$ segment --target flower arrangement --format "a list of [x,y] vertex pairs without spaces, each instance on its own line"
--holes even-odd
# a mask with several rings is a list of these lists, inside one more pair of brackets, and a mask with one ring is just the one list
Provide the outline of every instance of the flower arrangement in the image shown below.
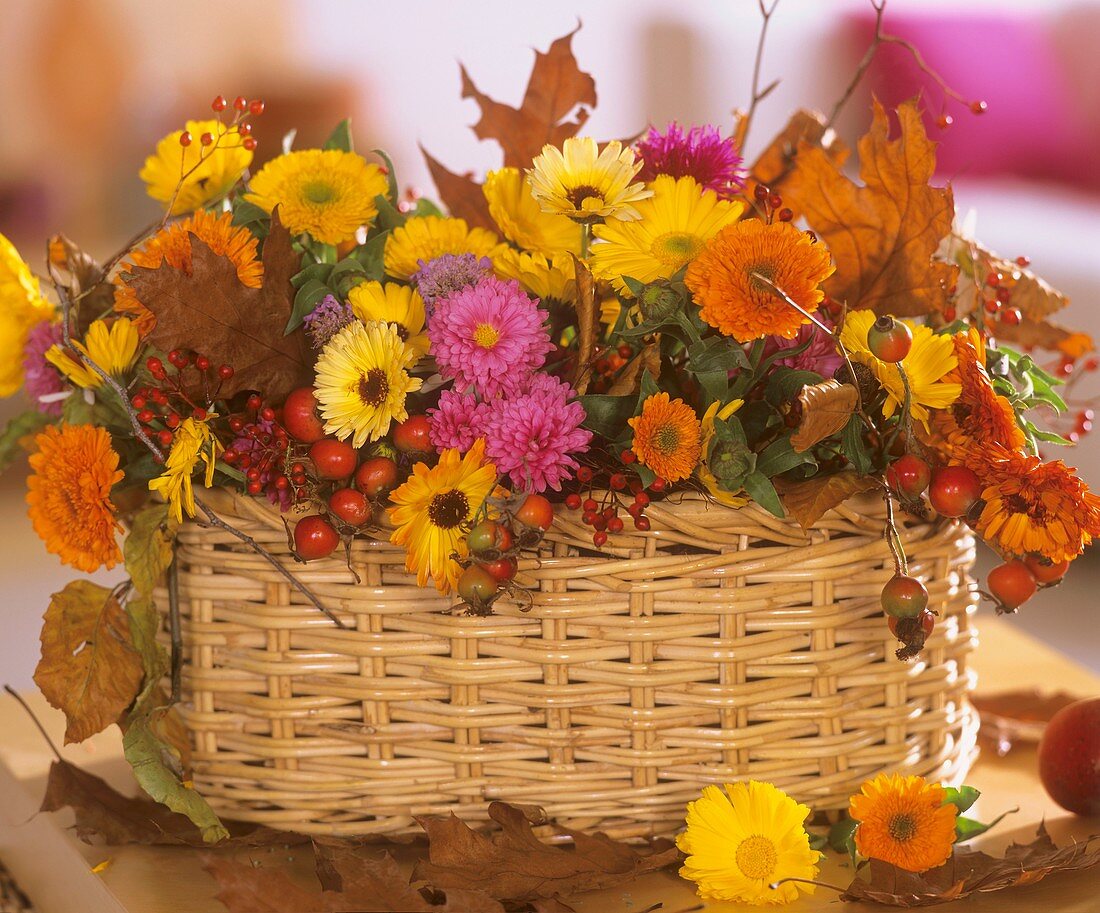
[[[593,554],[610,547],[628,523],[644,534],[649,504],[691,490],[732,509],[750,502],[806,527],[850,497],[872,492],[890,507],[885,531],[897,572],[882,592],[882,606],[902,659],[916,657],[935,623],[924,582],[910,573],[893,510],[967,524],[1005,559],[986,584],[1000,610],[1013,611],[1061,576],[1100,530],[1100,499],[1062,462],[1039,454],[1088,430],[1087,411],[1066,438],[1040,424],[1068,407],[1060,389],[1097,365],[1091,340],[1048,320],[1066,301],[1018,260],[989,253],[955,225],[951,190],[931,185],[935,153],[916,101],[897,109],[898,136],[878,103],[859,150],[862,183],[840,170],[847,153],[828,118],[800,112],[749,166],[745,158],[751,111],[728,134],[713,125],[653,127],[635,141],[599,143],[529,90],[523,109],[508,108],[471,89],[483,110],[478,135],[499,140],[505,162],[479,183],[427,157],[443,205],[402,191],[387,155],[357,153],[346,121],[321,149],[289,149],[253,169],[260,100],[215,98],[211,120],[193,121],[159,141],[140,174],[164,216],[102,265],[61,235],[51,239],[46,269],[53,296],[7,240],[0,238],[2,394],[27,390],[32,408],[9,424],[0,443],[5,460],[23,440],[33,452],[27,502],[32,523],[50,551],[81,572],[124,563],[131,582],[111,591],[81,583],[57,595],[46,615],[39,686],[68,715],[73,739],[122,718],[127,750],[146,789],[217,836],[219,824],[164,760],[167,658],[156,642],[152,589],[171,566],[177,525],[195,517],[249,543],[321,611],[328,611],[293,572],[221,518],[204,493],[217,485],[281,510],[300,561],[326,560],[358,535],[385,539],[407,550],[407,571],[470,613],[490,613],[499,598],[524,599],[515,571],[562,510],[576,512],[590,529]],[[565,35],[537,60],[531,84],[553,81],[567,112],[595,105],[594,83],[576,64]],[[78,648],[109,633],[126,646],[109,669]],[[760,798],[777,827],[795,829],[799,810],[774,791]],[[810,866],[809,851],[791,844],[798,867]]]

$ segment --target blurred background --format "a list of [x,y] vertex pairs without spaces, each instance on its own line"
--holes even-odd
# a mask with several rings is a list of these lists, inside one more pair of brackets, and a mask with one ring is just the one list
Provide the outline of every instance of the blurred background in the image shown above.
[[[206,117],[214,95],[262,97],[268,107],[256,126],[258,164],[279,152],[282,134],[296,127],[298,148],[319,144],[349,112],[358,149],[385,148],[395,160],[400,183],[434,194],[419,144],[456,172],[498,167],[499,151],[466,128],[478,118],[474,102],[460,100],[459,60],[482,91],[517,105],[533,61],[531,52],[583,23],[572,44],[582,67],[594,74],[601,103],[585,129],[598,138],[632,136],[648,124],[712,122],[729,128],[732,110],[747,105],[760,20],[756,0],[674,4],[665,0],[582,0],[540,4],[498,0],[412,0],[387,4],[337,0],[185,0],[169,4],[122,0],[5,0],[0,33],[0,228],[39,269],[48,235],[61,230],[102,260],[160,213],[136,175],[156,140],[188,119]],[[940,141],[940,175],[954,185],[960,218],[975,209],[977,238],[1004,257],[1029,256],[1035,269],[1075,302],[1065,320],[1100,339],[1100,61],[1100,0],[888,0],[886,30],[912,40],[955,90],[990,107],[979,119],[951,101],[952,128],[930,133]],[[770,27],[761,83],[782,79],[757,112],[745,157],[752,158],[798,106],[829,110],[842,93],[873,31],[874,13],[868,0],[781,0]],[[23,501],[25,465],[16,464],[0,480],[0,582],[0,681],[27,688],[38,656],[37,631],[49,596],[74,575],[46,553],[26,519]],[[1014,622],[1085,663],[1100,669],[1100,626],[1095,623],[1100,555],[1090,553],[1075,565],[1070,581],[1023,610]],[[886,48],[837,125],[850,141],[867,128],[871,90],[890,103],[923,91],[934,120],[944,98],[895,48]],[[1087,438],[1064,458],[1100,489],[1100,440]],[[23,403],[0,401],[0,421],[21,410]],[[1074,390],[1079,398],[1098,393],[1091,376]]]

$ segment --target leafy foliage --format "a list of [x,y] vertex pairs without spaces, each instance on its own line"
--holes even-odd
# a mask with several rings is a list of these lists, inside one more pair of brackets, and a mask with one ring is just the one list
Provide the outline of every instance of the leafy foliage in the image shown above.
[[29,450],[33,445],[33,437],[47,425],[53,423],[53,418],[35,410],[27,410],[9,420],[0,435],[0,474],[15,461],[21,450]]
[[167,503],[153,503],[135,513],[123,546],[125,565],[135,589],[140,596],[149,596],[162,575],[173,560],[174,523],[169,519],[169,508]]

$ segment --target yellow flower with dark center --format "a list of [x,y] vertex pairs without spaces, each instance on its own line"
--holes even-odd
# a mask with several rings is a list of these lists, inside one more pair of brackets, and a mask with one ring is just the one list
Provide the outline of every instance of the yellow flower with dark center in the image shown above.
[[717,402],[711,403],[701,421],[702,436],[700,461],[696,471],[697,476],[712,497],[721,504],[731,507],[740,507],[747,503],[750,499],[742,495],[735,494],[721,487],[708,462],[710,447],[715,435],[715,420],[728,420],[741,406],[744,400],[735,400],[723,405]]
[[[109,326],[104,320],[95,320],[87,331],[84,341],[73,340],[73,346],[97,366],[116,379],[122,378],[134,364],[140,344],[140,338],[134,323],[126,317],[120,317]],[[101,376],[77,357],[61,346],[55,345],[45,353],[45,358],[74,384],[80,388],[97,389],[105,382]]]
[[561,150],[548,144],[534,160],[528,173],[532,194],[544,212],[568,217],[579,223],[597,223],[606,219],[631,220],[640,218],[634,204],[653,194],[642,182],[633,182],[643,163],[629,147],[624,148],[619,141],[608,141],[601,152],[593,137],[567,138]]
[[627,421],[634,433],[632,448],[640,463],[668,482],[675,482],[689,477],[698,465],[701,453],[701,424],[693,409],[680,399],[670,401],[669,394],[662,392],[648,397],[643,404],[641,414]]
[[798,898],[800,891],[813,894],[814,885],[788,882],[772,889],[772,884],[791,878],[810,880],[816,879],[821,854],[811,849],[804,822],[811,811],[768,783],[750,781],[725,785],[725,792],[713,785],[704,787],[701,798],[688,803],[686,830],[677,837],[677,847],[688,856],[679,872],[682,877],[696,882],[699,896],[709,900],[734,901],[755,905],[786,904]]
[[188,416],[179,426],[165,464],[165,470],[162,475],[149,481],[148,488],[160,494],[168,505],[170,513],[177,523],[181,522],[184,510],[190,518],[195,516],[196,508],[192,478],[200,461],[205,465],[203,483],[206,488],[212,487],[217,457],[224,448],[211,431],[209,421],[218,416],[211,414],[203,421]]
[[424,331],[426,318],[424,301],[417,290],[397,283],[382,283],[368,280],[351,289],[348,296],[353,313],[364,323],[376,321],[393,324],[397,329],[399,337],[420,357],[427,353],[430,341]]
[[[962,388],[959,382],[948,379],[958,366],[953,337],[934,333],[931,328],[905,321],[912,331],[913,338],[910,352],[901,363],[908,379],[911,392],[911,415],[927,427],[931,410],[949,408],[959,397]],[[868,331],[877,318],[872,310],[858,310],[847,313],[840,338],[853,361],[867,365],[887,393],[882,415],[889,419],[902,405],[905,398],[904,386],[896,364],[881,361],[871,354],[867,344]]]
[[422,381],[408,373],[420,357],[415,348],[401,339],[396,324],[373,321],[366,324],[356,321],[342,329],[327,342],[316,363],[315,395],[325,422],[325,432],[343,440],[350,438],[354,448],[379,439],[388,431],[393,421],[403,421],[409,416],[405,404],[407,394],[420,389]]
[[[180,145],[181,130],[174,131],[159,141],[154,154],[146,159],[139,176],[147,185],[147,195],[167,206],[171,203],[170,214],[177,215],[199,209],[221,198],[232,189],[252,161],[253,153],[244,147],[240,135],[215,119],[198,121],[187,121],[185,127],[193,141],[186,147]],[[218,142],[209,146],[202,145],[201,138],[204,132],[218,138]]]
[[482,189],[488,204],[490,213],[504,237],[523,250],[536,252],[552,257],[557,254],[580,253],[580,228],[567,217],[544,213],[532,195],[530,185],[518,168],[506,167],[488,173]]
[[377,214],[376,196],[387,194],[388,180],[378,165],[368,162],[360,155],[335,149],[310,149],[286,153],[266,163],[250,181],[250,191],[244,198],[270,213],[278,205],[281,221],[293,234],[308,233],[316,240],[326,244],[337,245],[354,238],[359,227],[371,224]]
[[594,276],[610,281],[618,291],[630,294],[622,277],[626,276],[645,283],[672,276],[693,260],[722,228],[737,221],[744,209],[743,204],[719,199],[713,191],[705,190],[691,177],[676,178],[660,174],[652,184],[653,196],[635,206],[640,217],[637,221],[610,223],[595,227],[592,234],[602,242],[592,246],[591,265]]
[[14,246],[4,235],[0,233],[0,397],[11,396],[21,388],[24,378],[23,369],[24,351],[30,331],[37,324],[54,316],[54,307],[41,295],[39,283]]
[[570,253],[559,253],[550,258],[541,253],[528,253],[504,246],[493,258],[493,266],[498,277],[516,280],[526,292],[543,301],[555,300],[565,303],[572,303],[576,296],[575,268]]
[[389,517],[395,528],[390,542],[407,549],[406,570],[417,575],[418,585],[423,587],[431,577],[440,593],[452,592],[462,569],[451,555],[466,556],[466,528],[495,487],[497,473],[494,465],[484,461],[485,441],[479,437],[464,457],[457,448],[445,450],[434,468],[422,462],[416,464],[407,480],[392,493]]
[[111,568],[123,559],[116,539],[116,533],[120,528],[110,496],[113,485],[122,480],[124,473],[119,468],[119,454],[113,450],[110,436],[104,428],[88,425],[62,425],[48,427],[35,438],[37,450],[29,459],[32,473],[28,479],[28,514],[36,531],[50,553],[58,555],[63,562],[89,574],[103,567]]
[[859,824],[855,834],[856,850],[865,857],[882,860],[909,871],[919,873],[943,864],[951,855],[955,837],[956,805],[945,804],[946,794],[940,785],[927,783],[923,777],[882,774],[862,784],[860,793],[851,797],[849,813]]
[[386,274],[407,281],[420,267],[420,261],[427,263],[445,254],[473,254],[478,257],[494,256],[500,245],[498,237],[490,231],[480,228],[469,228],[464,219],[433,216],[409,218],[403,225],[394,229],[385,243],[384,260]]

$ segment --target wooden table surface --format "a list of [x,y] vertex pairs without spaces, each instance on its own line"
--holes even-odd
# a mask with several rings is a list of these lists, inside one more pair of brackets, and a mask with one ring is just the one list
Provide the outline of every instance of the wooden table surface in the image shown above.
[[[195,852],[184,848],[134,846],[118,847],[86,846],[69,833],[67,813],[36,814],[52,754],[15,700],[0,694],[0,856],[42,913],[224,913],[225,908],[215,899],[216,885],[200,866]],[[1034,748],[1018,747],[1005,759],[982,757],[966,780],[984,793],[971,814],[985,821],[1009,807],[1021,810],[973,845],[997,853],[1011,840],[1028,841],[1043,818],[1057,843],[1100,832],[1100,820],[1077,818],[1061,810],[1047,797],[1037,779]],[[1063,689],[1085,696],[1100,695],[1100,677],[1013,628],[1011,620],[986,618],[981,625],[981,645],[974,657],[981,692],[1021,687]],[[1054,876],[1032,886],[968,898],[950,905],[951,911],[996,911],[1000,913],[1096,913],[1100,908],[1100,869]],[[729,903],[700,903],[690,884],[669,870],[640,878],[628,886],[569,899],[579,913],[636,913],[662,902],[662,913],[689,911],[724,913],[758,908]],[[121,757],[120,735],[114,727],[83,744],[65,747],[65,758],[98,774],[123,791],[133,792],[133,780]],[[251,857],[264,864],[288,862],[303,880],[310,879],[311,852],[284,848],[240,850],[241,858]],[[863,904],[837,905],[835,893],[822,890],[785,908],[795,913],[823,910],[867,911],[887,909]],[[27,695],[29,703],[59,745],[64,726],[62,715],[48,707],[40,695]],[[845,885],[851,872],[830,852],[820,874],[822,881]],[[390,849],[401,863],[412,865],[418,850],[398,846]],[[96,875],[91,867],[110,862]]]

